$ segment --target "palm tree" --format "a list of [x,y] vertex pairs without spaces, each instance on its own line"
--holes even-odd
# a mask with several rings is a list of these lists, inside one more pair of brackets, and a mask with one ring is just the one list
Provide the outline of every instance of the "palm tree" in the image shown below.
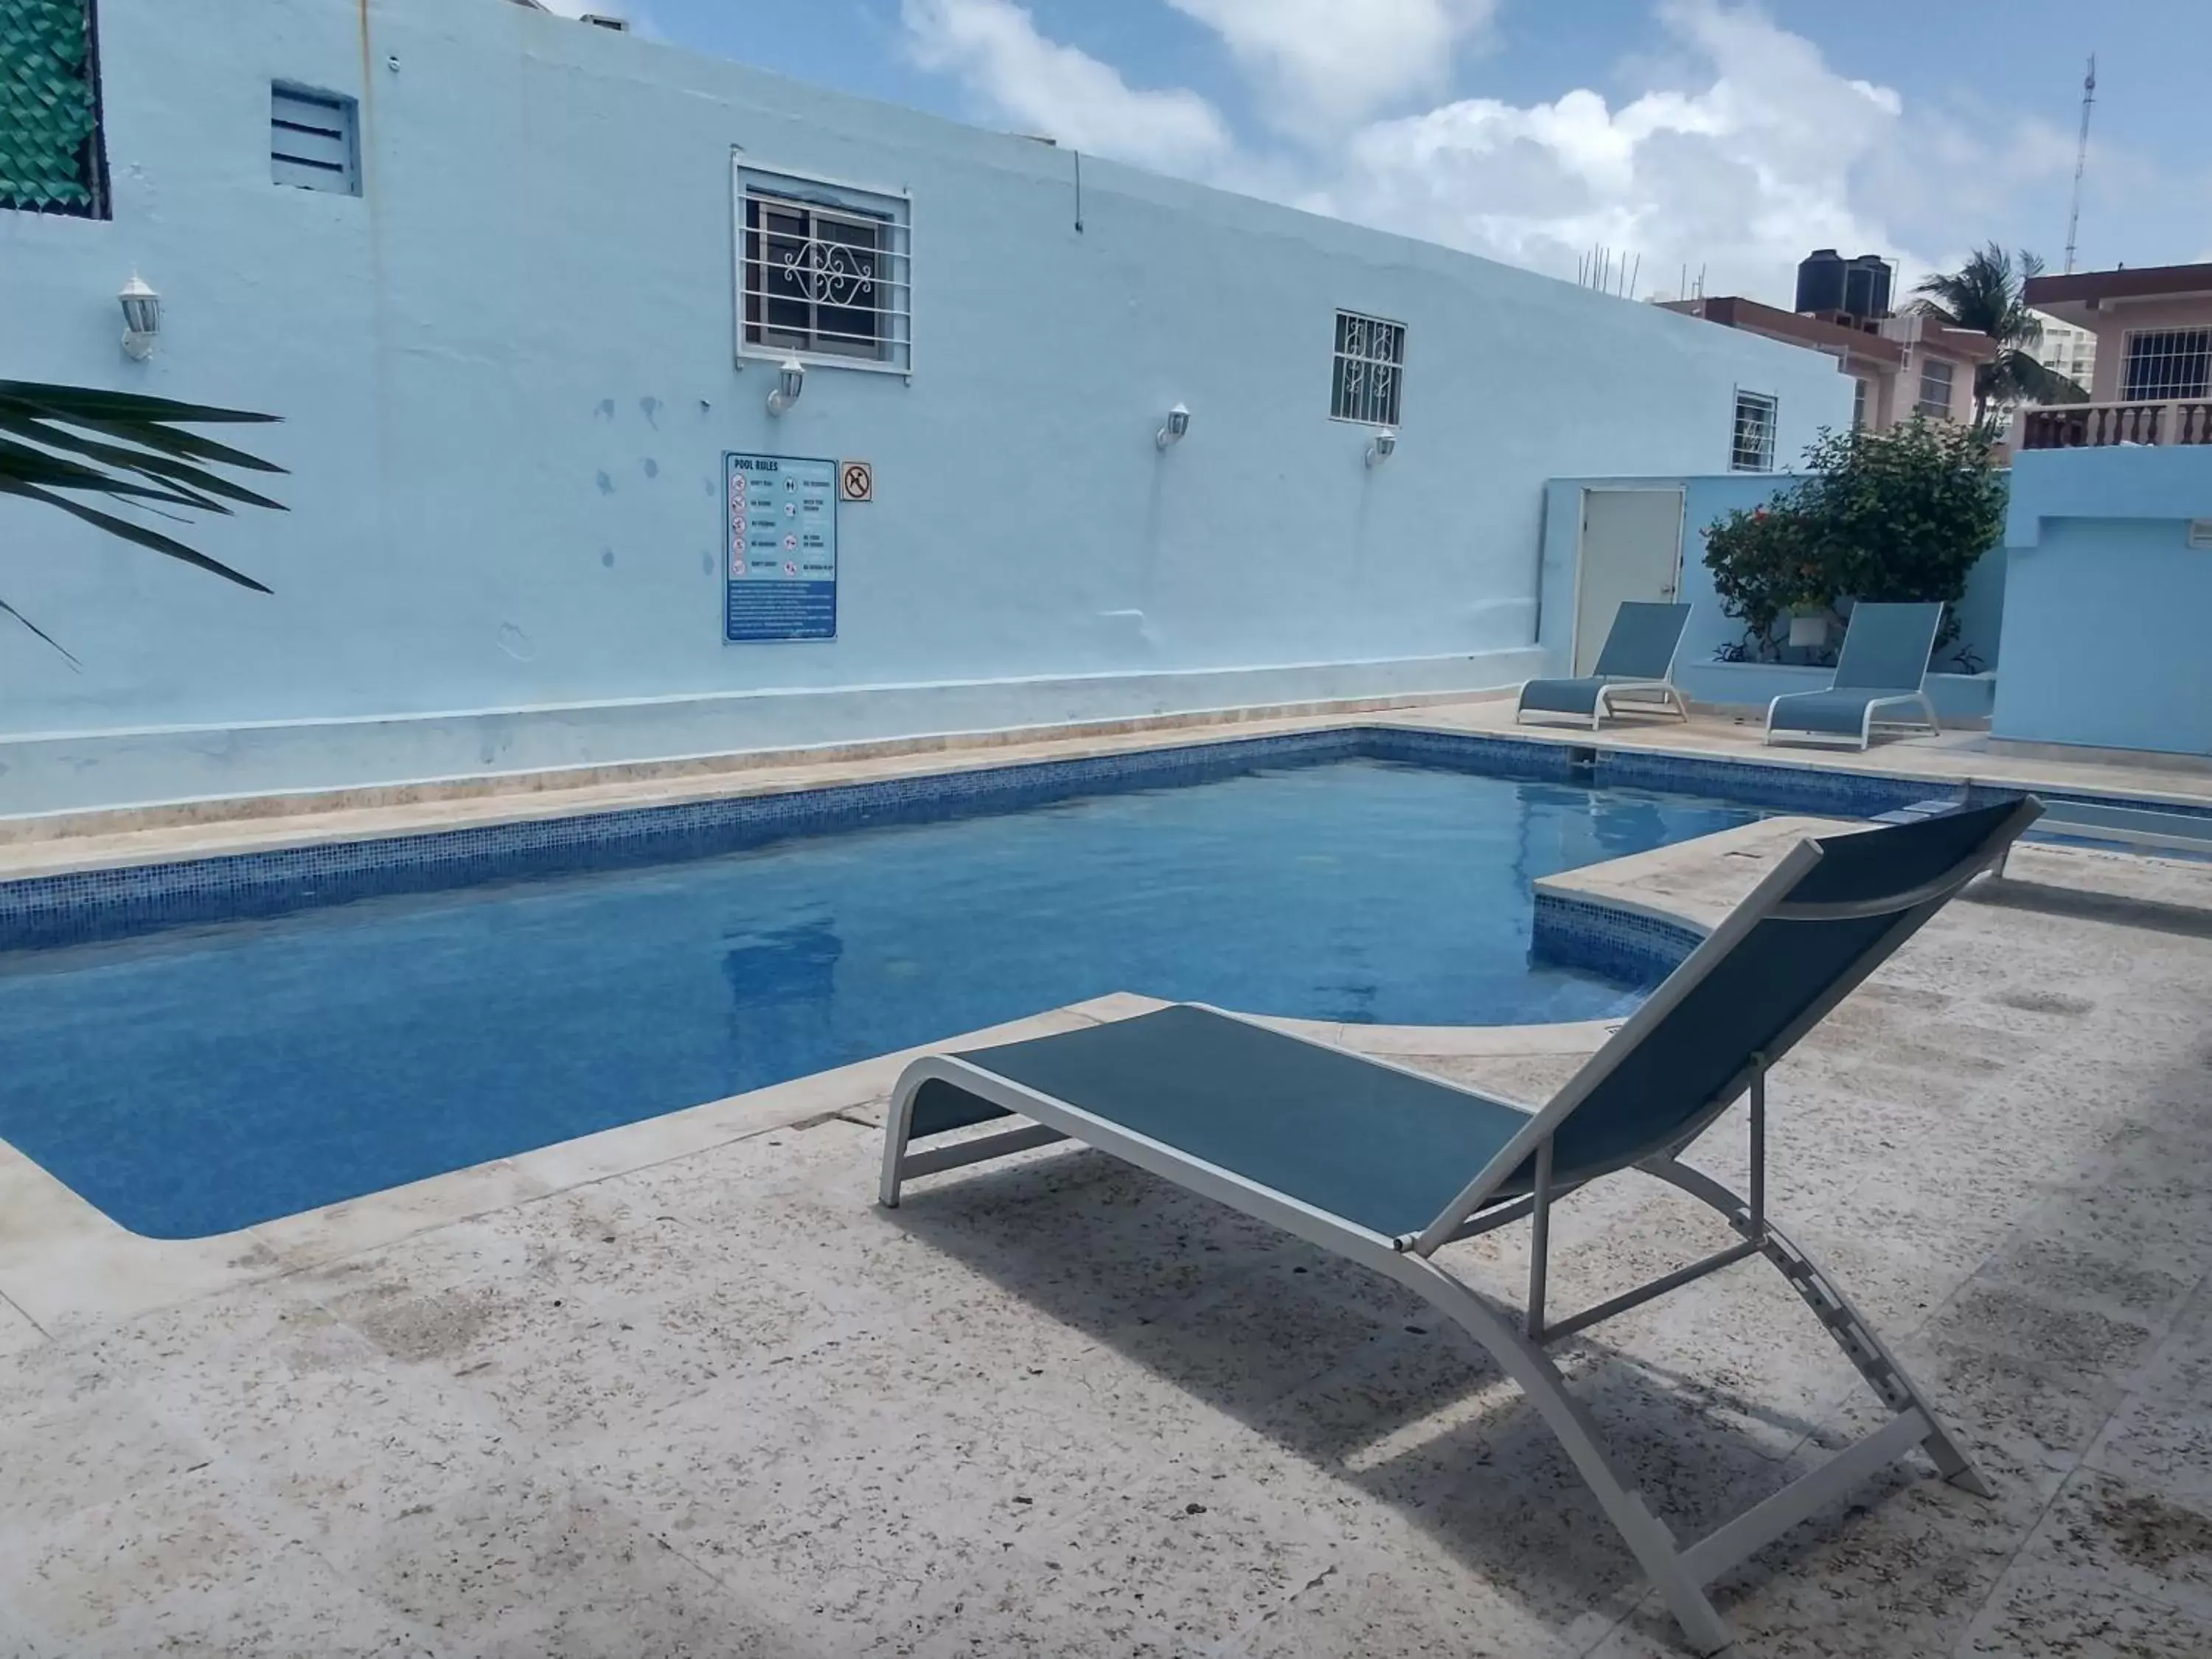
[[[121,538],[211,573],[257,592],[270,592],[264,585],[153,527],[107,512],[76,496],[93,495],[177,517],[170,509],[229,515],[233,503],[284,511],[282,504],[223,477],[215,467],[272,474],[286,471],[275,464],[180,428],[193,424],[270,422],[280,417],[179,403],[132,393],[0,380],[0,495],[14,495],[57,508]],[[63,647],[2,599],[0,610],[67,657]]]
[[1977,369],[1975,381],[1976,421],[1986,424],[1991,408],[2027,401],[2050,404],[2084,401],[2087,395],[2070,380],[2045,366],[2033,355],[2042,338],[2042,324],[2024,301],[2024,283],[2041,273],[2044,261],[2024,249],[2014,258],[1994,241],[1971,255],[1956,273],[1932,275],[1917,285],[1917,292],[1933,297],[1918,302],[1918,309],[1952,325],[1984,333],[1999,344],[1998,356]]

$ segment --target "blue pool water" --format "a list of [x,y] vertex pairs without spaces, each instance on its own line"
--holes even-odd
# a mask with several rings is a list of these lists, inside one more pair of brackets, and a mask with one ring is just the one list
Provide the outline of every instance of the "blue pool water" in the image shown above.
[[127,1228],[165,1238],[214,1234],[1118,990],[1337,1022],[1497,1024],[1601,1018],[1633,1005],[1637,989],[1528,960],[1534,878],[1750,822],[1756,811],[1693,798],[1523,782],[1366,759],[1070,800],[1024,812],[825,835],[696,861],[396,898],[106,944],[0,955],[0,1134]]

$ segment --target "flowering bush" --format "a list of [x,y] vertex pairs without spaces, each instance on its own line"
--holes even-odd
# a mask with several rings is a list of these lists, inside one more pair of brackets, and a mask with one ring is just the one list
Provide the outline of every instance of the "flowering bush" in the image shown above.
[[[1846,608],[1856,600],[1958,602],[1974,565],[2002,537],[2007,488],[1987,434],[1978,428],[1917,417],[1883,434],[1823,431],[1806,455],[1808,473],[1759,509],[1732,511],[1707,532],[1705,558],[1725,611],[1746,626],[1739,657],[1771,662],[1781,657],[1777,626],[1790,611]],[[1939,645],[1957,637],[1955,614],[1948,611]]]

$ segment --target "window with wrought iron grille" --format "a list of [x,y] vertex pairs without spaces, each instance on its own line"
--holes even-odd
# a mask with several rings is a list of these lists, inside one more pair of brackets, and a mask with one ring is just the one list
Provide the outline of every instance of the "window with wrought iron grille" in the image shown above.
[[1863,379],[1855,377],[1851,423],[1854,431],[1864,428],[1867,422],[1868,382]]
[[1948,362],[1930,359],[1923,362],[1921,367],[1917,412],[1933,417],[1948,417],[1951,412],[1954,380],[1954,365]]
[[2154,401],[2205,398],[2212,390],[2212,328],[2191,328],[2132,331],[2127,336],[2122,397],[2124,401]]
[[0,209],[104,219],[110,215],[103,145],[95,24],[92,0],[0,0]]
[[908,204],[906,198],[739,167],[738,173],[738,351],[741,356],[809,359],[843,365],[911,373],[910,252]]
[[1336,314],[1330,414],[1334,419],[1395,428],[1400,424],[1401,382],[1405,357],[1406,330],[1403,325],[1340,311]]
[[1736,394],[1729,470],[1741,471],[1771,471],[1774,468],[1777,400],[1771,396],[1741,391]]

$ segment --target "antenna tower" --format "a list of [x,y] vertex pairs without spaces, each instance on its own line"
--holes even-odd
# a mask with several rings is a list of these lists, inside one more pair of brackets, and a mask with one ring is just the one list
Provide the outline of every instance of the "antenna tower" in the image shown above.
[[2072,274],[2075,269],[2082,185],[2096,87],[2095,58],[2093,52],[2089,59],[2083,87],[2076,165],[2074,175],[2063,268],[2065,274]]

